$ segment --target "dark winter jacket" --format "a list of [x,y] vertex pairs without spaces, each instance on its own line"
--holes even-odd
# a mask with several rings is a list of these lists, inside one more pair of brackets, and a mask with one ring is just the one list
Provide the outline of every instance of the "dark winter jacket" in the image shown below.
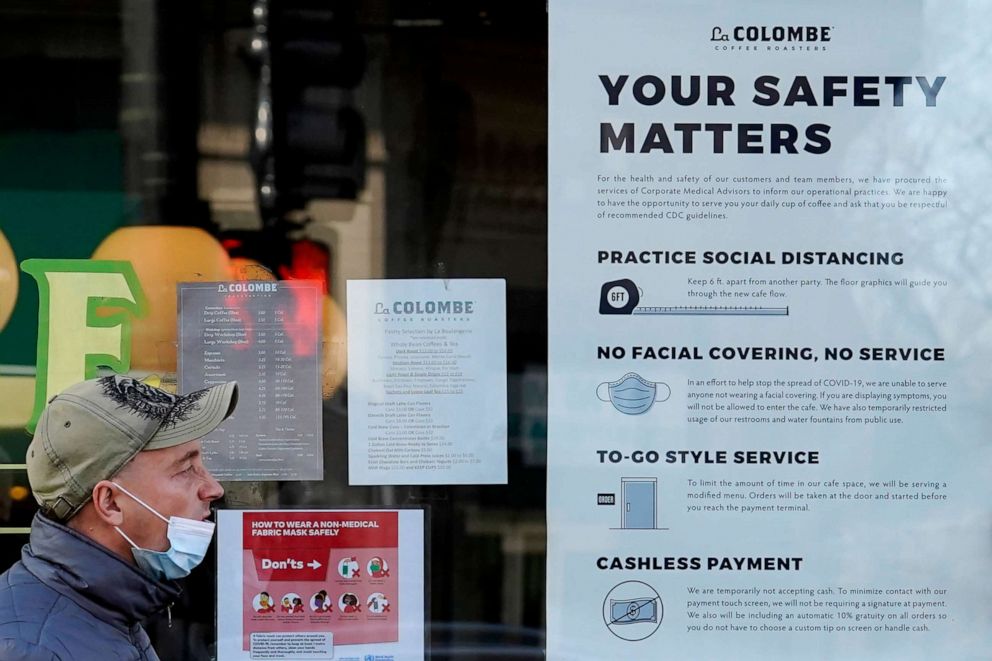
[[21,560],[0,576],[0,661],[154,661],[158,659],[140,622],[173,602],[181,592],[175,584],[156,581],[105,548],[72,530],[38,514],[33,521],[29,544],[23,548]]

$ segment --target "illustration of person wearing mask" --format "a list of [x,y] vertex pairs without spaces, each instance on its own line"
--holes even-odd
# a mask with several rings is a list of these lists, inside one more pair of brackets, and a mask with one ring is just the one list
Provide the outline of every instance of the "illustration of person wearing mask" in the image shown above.
[[376,579],[383,578],[388,575],[388,572],[385,561],[380,557],[376,556],[369,561],[368,570],[370,577]]
[[258,613],[273,613],[275,610],[275,605],[270,596],[269,593],[262,591],[258,598],[258,606],[256,609]]
[[344,605],[343,612],[346,613],[353,613],[359,610],[358,605],[358,600],[357,596],[351,593],[345,593],[342,597],[342,601]]
[[314,595],[312,605],[313,611],[319,613],[324,613],[331,610],[331,605],[328,600],[326,591],[322,590]]

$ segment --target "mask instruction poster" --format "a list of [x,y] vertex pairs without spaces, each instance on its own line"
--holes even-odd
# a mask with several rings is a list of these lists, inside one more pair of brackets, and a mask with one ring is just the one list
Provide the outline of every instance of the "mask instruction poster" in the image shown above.
[[235,413],[203,440],[204,462],[219,480],[234,481],[269,480],[320,480],[323,475],[321,420],[320,331],[322,296],[319,282],[313,281],[242,281],[205,283],[195,282],[178,284],[179,361],[178,380],[183,394],[231,380],[239,383],[239,402]]
[[398,484],[505,484],[507,480],[507,410],[505,281],[501,279],[352,280],[347,283],[348,335],[349,482],[353,485]]
[[704,660],[989,658],[992,585],[989,574],[992,527],[990,416],[990,225],[992,153],[986,141],[992,6],[925,2],[599,2],[576,0],[550,3],[549,215],[548,657],[552,659],[661,658]]
[[282,510],[254,511],[221,510],[218,514],[218,633],[219,661],[242,659],[363,659],[371,657],[398,661],[424,658],[424,525],[423,510],[391,510],[295,511]]

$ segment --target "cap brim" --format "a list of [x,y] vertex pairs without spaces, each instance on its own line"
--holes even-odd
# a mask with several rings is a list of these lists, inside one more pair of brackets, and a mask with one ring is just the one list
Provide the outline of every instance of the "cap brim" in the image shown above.
[[179,397],[172,410],[146,445],[143,450],[152,450],[170,447],[201,438],[212,431],[234,412],[238,398],[238,384],[232,381]]

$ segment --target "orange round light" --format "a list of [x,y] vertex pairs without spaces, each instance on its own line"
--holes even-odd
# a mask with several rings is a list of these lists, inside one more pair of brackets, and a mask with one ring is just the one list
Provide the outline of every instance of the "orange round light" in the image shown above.
[[176,372],[177,338],[176,286],[179,282],[202,281],[227,281],[231,276],[230,261],[220,242],[200,228],[173,226],[135,226],[117,229],[101,243],[92,255],[93,259],[130,261],[138,277],[148,302],[148,310],[145,316],[132,322],[131,368],[164,374]]
[[19,282],[19,276],[16,259],[12,249],[5,236],[0,230],[0,329],[4,328],[12,313],[17,297]]
[[10,488],[8,493],[11,500],[15,502],[25,500],[30,494],[30,490],[26,487],[19,485],[15,485]]

